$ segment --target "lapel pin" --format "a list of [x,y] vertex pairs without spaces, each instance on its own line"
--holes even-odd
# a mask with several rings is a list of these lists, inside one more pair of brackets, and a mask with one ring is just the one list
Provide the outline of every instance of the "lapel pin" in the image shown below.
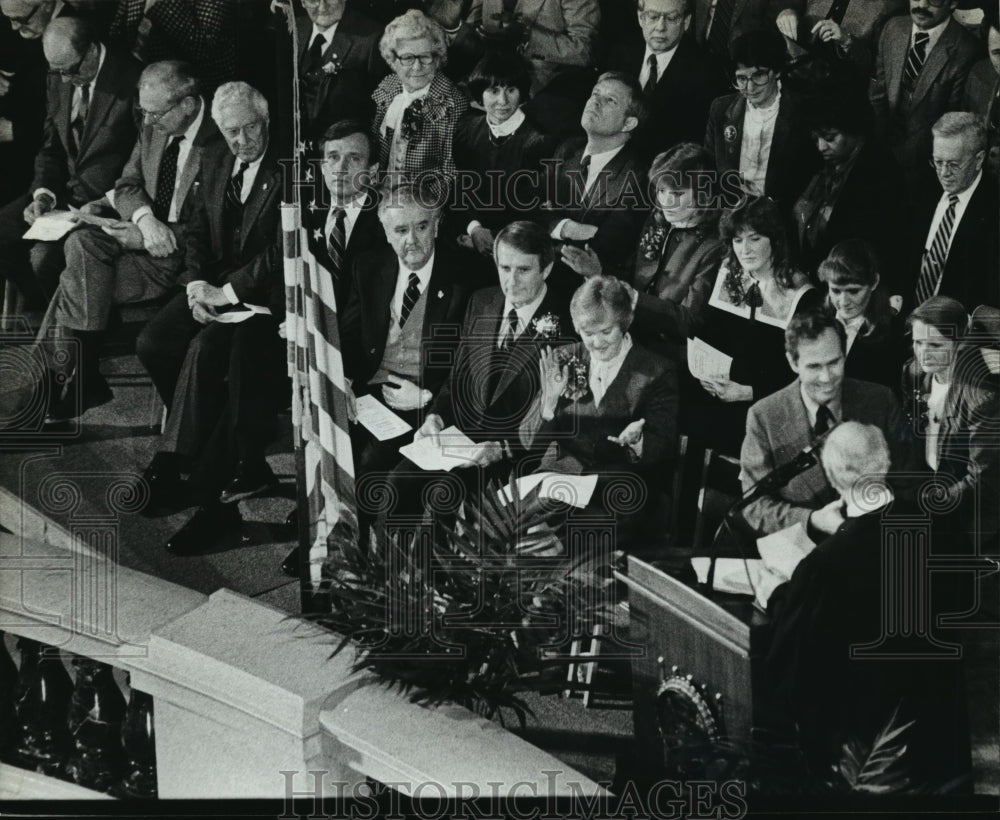
[[737,136],[737,130],[735,126],[731,125],[727,125],[725,128],[723,133],[725,141],[730,143],[735,141]]
[[437,294],[437,298],[439,299],[443,298],[444,294],[445,293],[441,290],[439,290]]

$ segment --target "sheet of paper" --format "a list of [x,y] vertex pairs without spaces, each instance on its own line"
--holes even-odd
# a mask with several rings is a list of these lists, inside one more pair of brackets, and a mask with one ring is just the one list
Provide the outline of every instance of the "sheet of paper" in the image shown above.
[[239,323],[245,321],[255,315],[271,315],[269,308],[260,306],[244,304],[241,304],[233,309],[219,314],[215,318],[215,322],[226,323]]
[[689,371],[696,379],[728,379],[733,359],[700,339],[695,338],[687,340],[687,355]]
[[435,444],[431,438],[422,438],[400,448],[400,453],[422,469],[449,471],[459,466],[469,466],[483,445],[475,443],[456,427],[452,426],[441,431],[438,435],[439,444]]
[[78,226],[73,215],[67,211],[52,211],[37,218],[24,235],[23,239],[38,241],[57,241],[61,239],[68,233]]
[[[753,595],[755,589],[759,584],[763,561],[759,559],[748,559],[745,563],[742,559],[732,558],[717,558],[713,588],[718,591],[736,594]],[[707,583],[711,560],[708,556],[691,558],[691,563],[696,573],[699,583],[703,584]]]
[[[518,494],[522,498],[532,491],[535,487],[540,485],[539,497],[559,501],[580,508],[585,508],[593,496],[598,477],[597,475],[578,475],[549,472],[542,472],[524,476],[517,480]],[[502,491],[503,497],[507,502],[513,499],[509,487],[505,486]]]
[[368,430],[380,441],[384,441],[398,437],[412,430],[412,426],[402,419],[372,395],[364,395],[356,400],[357,421]]
[[765,565],[771,570],[781,575],[786,579],[790,578],[799,562],[814,549],[815,545],[808,536],[802,522],[763,537],[757,540],[758,550]]

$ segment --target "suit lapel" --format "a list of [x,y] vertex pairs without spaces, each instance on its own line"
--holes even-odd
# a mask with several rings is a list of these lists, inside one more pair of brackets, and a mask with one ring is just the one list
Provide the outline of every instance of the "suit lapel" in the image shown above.
[[158,171],[168,137],[164,134],[151,129],[151,134],[148,155],[143,158],[145,179],[147,180],[150,198],[155,200],[158,181]]
[[895,107],[899,101],[902,76],[910,45],[911,25],[909,24],[900,27],[901,36],[889,41],[888,45],[889,53],[887,57],[885,68],[887,76],[887,92],[891,106]]
[[57,109],[55,113],[55,122],[63,145],[67,147],[67,153],[71,144],[69,135],[70,129],[70,120],[72,113],[72,96],[74,88],[72,84],[59,82],[56,91],[58,98]]
[[617,197],[609,197],[610,191],[616,186],[618,176],[629,161],[629,152],[627,142],[599,173],[593,184],[583,197],[581,204],[582,212],[586,214],[595,207],[606,206],[612,203]]
[[215,128],[206,105],[202,100],[203,112],[203,118],[189,151],[185,164],[181,170],[177,185],[176,197],[179,210],[182,206],[200,169],[200,164],[204,141],[209,133]]
[[[235,156],[229,151],[225,151],[226,155],[219,171],[215,178],[215,190],[206,196],[207,207],[211,210],[209,224],[219,231],[224,223],[222,212],[225,200],[226,188],[232,174],[235,161]],[[226,238],[220,233],[217,238],[217,248],[225,247]]]
[[241,243],[241,249],[248,239],[264,205],[271,199],[271,189],[276,183],[276,172],[268,157],[266,157],[259,168],[249,195],[244,204],[242,220]]
[[[742,142],[744,120],[746,112],[746,105],[745,100],[741,94],[737,94],[736,98],[727,110],[723,133],[723,138],[728,156],[736,158],[736,167],[739,168],[739,158]],[[732,133],[729,129],[735,130],[735,136],[731,140],[726,137],[726,132]]]
[[[788,156],[787,152],[792,126],[789,97],[783,93],[779,106],[779,110],[775,122],[772,138],[772,144],[770,156],[780,158]],[[768,167],[766,184],[769,189],[773,189],[775,179],[779,176],[785,164],[781,162],[768,162]]]
[[[536,365],[539,354],[538,350],[541,340],[539,335],[533,326],[535,320],[548,313],[552,313],[554,301],[551,288],[548,291],[531,318],[529,325],[515,341],[490,396],[491,403],[496,401],[511,385],[523,367]],[[495,330],[492,345],[494,352],[496,349],[496,343],[501,325],[506,321],[502,313],[505,301],[501,292],[496,298],[494,311],[500,318]]]
[[92,91],[89,110],[81,140],[80,154],[83,154],[93,138],[103,127],[115,99],[113,91],[113,78],[114,67],[111,55],[107,54],[96,80]]
[[444,323],[452,297],[452,284],[448,273],[449,269],[449,260],[439,245],[435,251],[435,257],[431,275],[425,294],[425,313],[422,331],[422,339],[430,338],[435,325]]
[[952,19],[928,56],[915,85],[911,100],[911,106],[915,106],[925,95],[938,76],[952,58],[956,36],[955,27],[959,25]]

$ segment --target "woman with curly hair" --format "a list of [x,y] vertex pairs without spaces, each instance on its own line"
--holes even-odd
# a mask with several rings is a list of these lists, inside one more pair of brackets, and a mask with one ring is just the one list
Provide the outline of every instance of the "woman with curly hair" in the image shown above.
[[863,239],[849,239],[836,244],[818,268],[818,278],[827,285],[827,306],[834,311],[837,319],[844,326],[847,337],[847,353],[844,372],[848,377],[882,384],[897,392],[899,388],[898,374],[908,354],[902,318],[891,307],[888,294],[882,286],[878,259],[872,247]]
[[784,331],[791,317],[798,311],[819,305],[821,298],[806,276],[791,265],[788,234],[776,203],[768,198],[752,198],[724,214],[720,223],[720,236],[730,251],[720,267],[708,300],[704,320],[692,346],[708,345],[726,358],[713,356],[708,371],[689,358],[695,380],[688,380],[686,431],[706,446],[737,456],[745,432],[746,414],[751,404],[785,386],[795,378],[785,358]]
[[456,125],[468,108],[468,102],[455,85],[441,72],[446,60],[447,42],[445,32],[435,21],[414,8],[390,22],[379,43],[380,54],[393,71],[380,83],[371,95],[376,108],[372,135],[379,147],[379,168],[395,182],[427,173],[440,177],[449,185],[455,171],[452,142]]

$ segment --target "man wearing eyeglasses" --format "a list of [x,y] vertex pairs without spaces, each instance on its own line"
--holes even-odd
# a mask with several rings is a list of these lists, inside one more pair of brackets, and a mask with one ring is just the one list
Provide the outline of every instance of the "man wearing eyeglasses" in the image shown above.
[[624,71],[637,77],[649,106],[649,116],[633,135],[632,144],[648,163],[659,153],[681,142],[702,142],[712,99],[724,92],[724,77],[721,69],[687,33],[692,21],[693,0],[639,0],[637,15],[639,25],[629,37],[620,39],[612,45],[607,69]]
[[911,193],[916,192],[927,174],[926,164],[931,154],[931,127],[943,113],[960,109],[966,80],[971,67],[980,55],[980,47],[975,38],[953,19],[952,13],[958,5],[958,0],[909,0],[910,17],[894,17],[885,25],[878,46],[875,77],[870,90],[871,101],[876,114],[877,134],[889,145],[903,169]]
[[0,273],[16,283],[28,306],[43,307],[52,296],[65,265],[62,242],[26,242],[21,239],[28,228],[39,216],[57,208],[78,207],[100,198],[113,187],[135,143],[136,131],[133,109],[139,66],[128,58],[116,54],[91,37],[87,26],[77,18],[61,17],[50,23],[41,41],[50,72],[47,89],[45,140],[35,157],[33,181],[28,192],[0,209]]
[[751,31],[733,42],[731,56],[736,68],[732,79],[737,93],[717,98],[711,106],[705,137],[706,148],[714,155],[719,173],[739,171],[748,194],[769,196],[785,208],[790,207],[820,164],[820,159],[794,98],[783,91],[780,77],[787,59],[784,40],[775,28]]
[[29,0],[0,0],[0,12],[9,19],[11,27],[24,39],[36,39],[41,37],[46,27],[62,8],[65,3],[52,0],[37,0],[33,3]]
[[178,251],[187,211],[184,207],[200,173],[203,151],[222,140],[220,133],[209,115],[191,66],[180,61],[164,61],[147,66],[139,81],[139,101],[143,122],[142,133],[113,192],[113,207],[107,198],[83,206],[89,213],[116,212],[123,220],[116,225],[84,228],[69,235],[64,245],[66,264],[49,311],[62,337],[74,339],[59,383],[65,385],[59,400],[49,407],[49,422],[62,421],[111,398],[111,392],[99,371],[98,362],[101,341],[113,306],[158,298],[175,286],[184,256]]
[[970,309],[982,304],[1000,305],[1000,259],[997,215],[1000,211],[997,186],[983,171],[986,147],[986,127],[982,119],[969,112],[950,112],[942,116],[933,127],[932,163],[939,185],[917,206],[915,225],[915,257],[910,267],[917,277],[911,303],[903,305],[907,312],[933,295],[951,296]]

